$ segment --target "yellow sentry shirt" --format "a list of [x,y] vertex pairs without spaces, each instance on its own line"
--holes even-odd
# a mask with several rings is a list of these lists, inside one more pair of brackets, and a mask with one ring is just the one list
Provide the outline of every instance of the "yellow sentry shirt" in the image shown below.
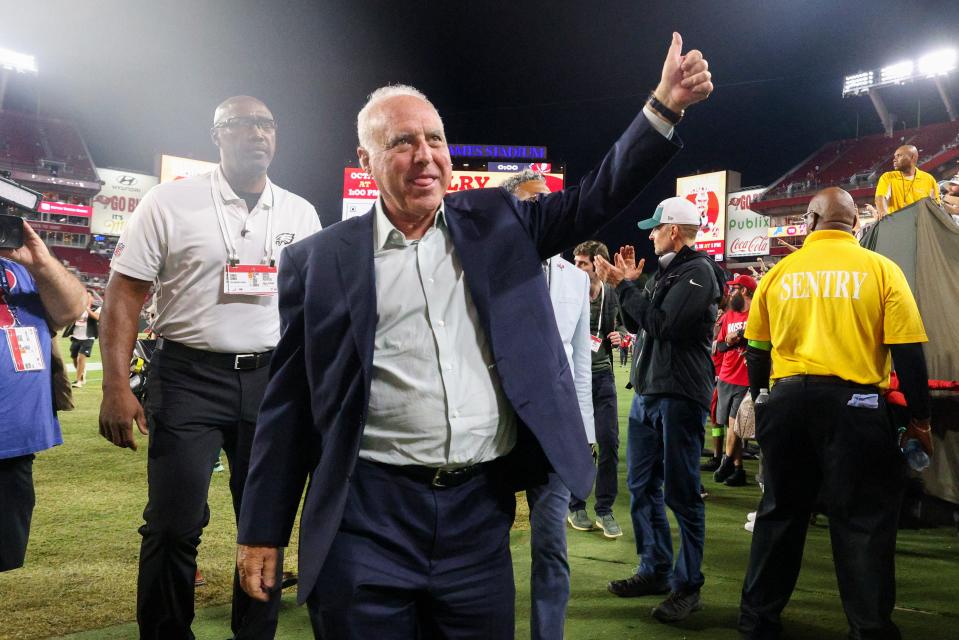
[[876,197],[882,196],[888,199],[887,209],[888,213],[892,213],[909,205],[930,196],[934,198],[939,203],[940,199],[938,184],[933,176],[917,168],[913,178],[905,178],[899,170],[887,172],[882,174],[877,184]]
[[785,257],[761,279],[752,304],[745,334],[748,340],[772,342],[772,379],[802,374],[835,376],[864,385],[888,386],[891,365],[888,345],[928,341],[915,300],[901,269],[888,258],[861,247],[850,233],[833,230],[821,230],[810,233],[801,249]]

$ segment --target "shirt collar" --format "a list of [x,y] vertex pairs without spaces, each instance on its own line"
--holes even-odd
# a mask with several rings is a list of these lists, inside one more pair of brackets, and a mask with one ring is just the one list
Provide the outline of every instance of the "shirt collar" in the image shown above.
[[855,236],[847,232],[839,230],[816,230],[809,234],[804,241],[804,246],[809,243],[824,240],[839,240],[846,241],[858,244]]
[[[218,165],[214,171],[222,200],[225,203],[233,203],[243,201],[232,188],[222,170],[221,166]],[[258,204],[266,208],[272,208],[274,205],[274,194],[272,184],[267,176],[263,194],[262,193]]]
[[[374,246],[377,251],[393,246],[405,246],[409,244],[402,233],[394,226],[385,213],[381,198],[375,201]],[[445,206],[442,201],[434,219],[433,228],[439,228],[443,230],[447,228],[445,220]]]

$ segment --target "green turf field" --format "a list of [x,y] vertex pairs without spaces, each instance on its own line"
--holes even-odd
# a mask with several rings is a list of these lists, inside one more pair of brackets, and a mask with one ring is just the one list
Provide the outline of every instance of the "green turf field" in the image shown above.
[[[88,372],[89,385],[75,392],[78,409],[61,415],[65,445],[39,455],[34,468],[38,499],[25,569],[0,574],[0,638],[66,638],[106,640],[135,638],[135,588],[141,514],[145,501],[145,451],[118,450],[97,435],[100,370]],[[567,624],[567,638],[738,639],[734,630],[739,596],[751,535],[743,530],[745,512],[755,509],[758,487],[730,488],[714,484],[707,473],[707,539],[704,569],[707,581],[703,591],[705,609],[678,626],[664,626],[649,617],[656,598],[618,599],[605,592],[606,581],[627,576],[636,564],[625,486],[625,467],[621,464],[621,492],[614,511],[626,533],[620,540],[607,541],[598,533],[568,532],[572,588]],[[946,528],[899,533],[897,620],[905,637],[933,640],[959,637],[959,566],[955,531]],[[199,549],[199,563],[208,583],[197,590],[197,619],[193,627],[199,640],[221,640],[229,635],[229,601],[235,533],[226,472],[213,475],[210,494],[211,520]],[[786,639],[845,639],[845,624],[833,571],[826,523],[811,528],[803,568],[794,597],[785,613]],[[521,513],[512,540],[517,588],[516,636],[528,637],[529,534]],[[278,638],[311,638],[306,609],[295,605],[295,593],[287,593]],[[621,459],[625,457],[626,417],[631,394],[621,390],[619,400],[621,423]],[[625,383],[625,370],[616,366],[618,377]],[[289,565],[296,554],[289,551]]]

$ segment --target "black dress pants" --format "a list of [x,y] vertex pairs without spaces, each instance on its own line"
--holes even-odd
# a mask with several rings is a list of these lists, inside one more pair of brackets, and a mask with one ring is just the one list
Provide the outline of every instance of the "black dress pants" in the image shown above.
[[[208,493],[213,462],[220,447],[226,452],[230,467],[230,484],[235,518],[239,512],[248,469],[257,413],[267,384],[269,367],[243,371],[230,370],[191,361],[157,350],[151,362],[146,411],[150,434],[148,453],[148,501],[139,531],[142,536],[137,593],[137,616],[141,639],[158,640],[194,639],[190,628],[194,615],[194,579],[197,550],[203,529],[209,521]],[[277,569],[277,586],[268,604],[252,600],[240,589],[235,570],[231,627],[237,639],[274,638],[280,604],[282,557]]]
[[780,614],[790,598],[799,574],[809,519],[818,496],[828,517],[833,556],[841,600],[849,623],[849,638],[897,639],[902,637],[890,618],[895,600],[895,550],[899,510],[904,488],[905,464],[885,403],[873,388],[824,382],[790,381],[774,385],[765,409],[757,412],[757,438],[764,456],[765,490],[757,513],[748,568],[742,594],[739,630],[748,638],[778,638],[781,631]]
[[12,570],[23,566],[29,535],[33,511],[35,504],[35,494],[32,473],[32,468],[35,455],[30,454],[0,460],[0,571]]

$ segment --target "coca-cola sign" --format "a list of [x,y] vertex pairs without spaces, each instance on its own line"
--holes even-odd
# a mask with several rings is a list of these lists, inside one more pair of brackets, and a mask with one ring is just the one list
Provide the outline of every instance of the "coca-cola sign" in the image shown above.
[[727,232],[728,256],[733,257],[763,256],[769,254],[769,218],[751,211],[751,206],[766,190],[761,188],[731,193],[727,202],[727,216],[728,228]]

